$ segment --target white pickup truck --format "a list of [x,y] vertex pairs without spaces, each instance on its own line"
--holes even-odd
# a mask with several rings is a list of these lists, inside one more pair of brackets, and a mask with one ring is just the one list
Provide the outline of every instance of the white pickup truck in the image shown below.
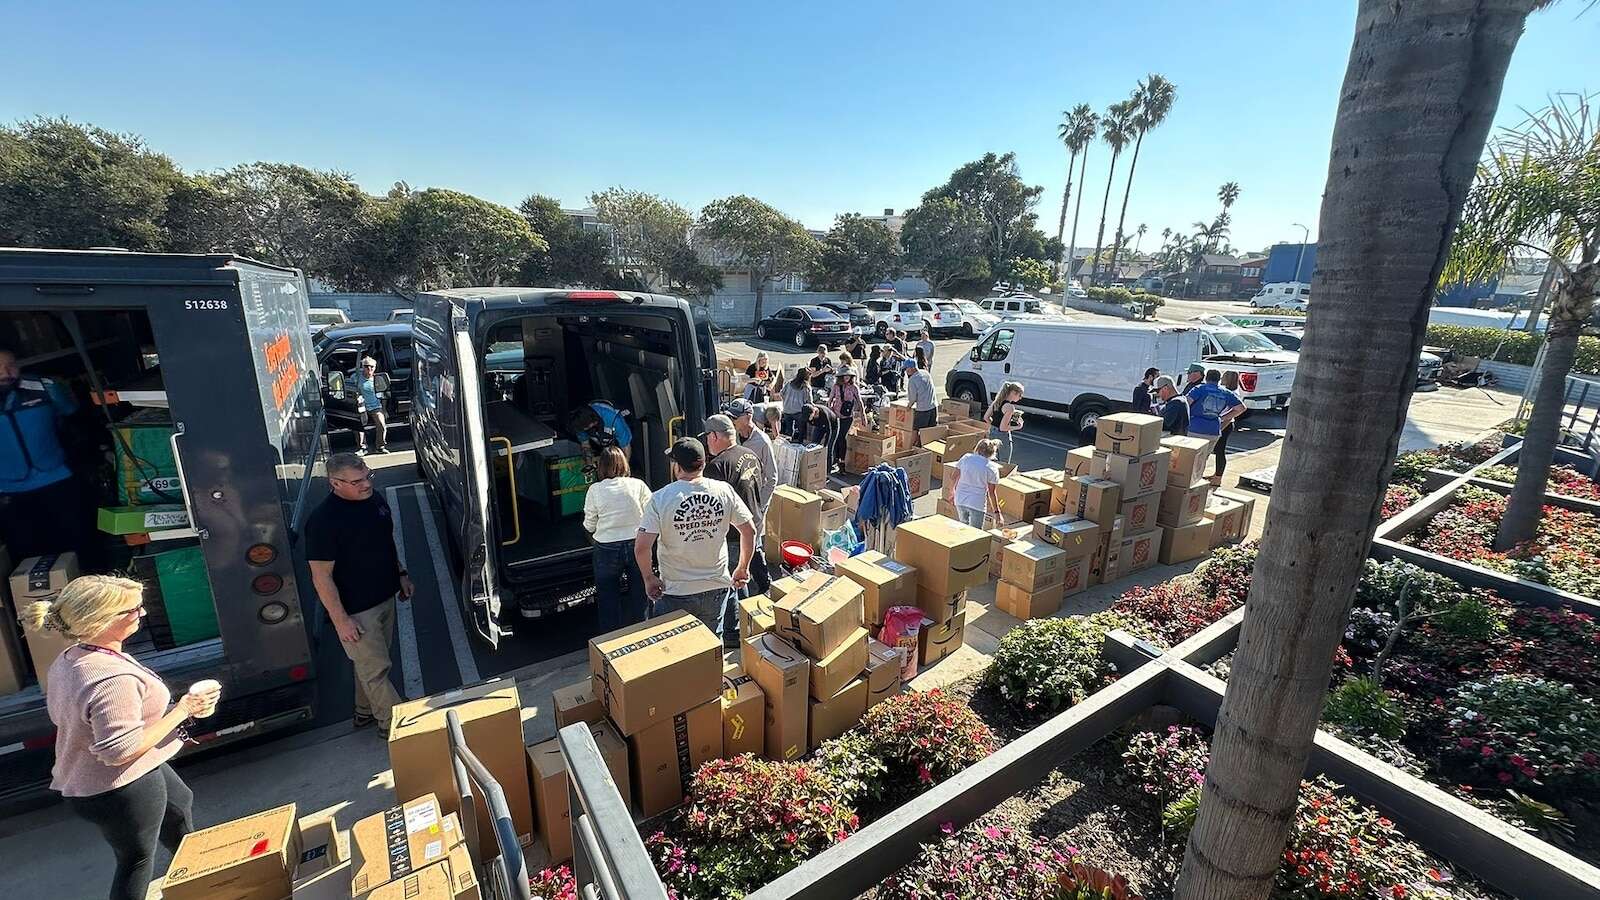
[[1202,362],[1208,367],[1238,372],[1240,380],[1240,393],[1247,408],[1254,410],[1278,409],[1287,408],[1296,372],[1298,354],[1281,348],[1255,330],[1238,327],[1221,327],[1203,323],[1198,326],[1204,338]]

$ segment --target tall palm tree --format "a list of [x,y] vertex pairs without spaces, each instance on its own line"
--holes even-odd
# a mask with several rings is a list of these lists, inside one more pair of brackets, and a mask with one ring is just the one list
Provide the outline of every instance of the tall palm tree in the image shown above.
[[1218,191],[1217,196],[1222,205],[1222,212],[1225,216],[1240,194],[1240,187],[1237,182],[1229,181],[1220,186]]
[[1111,268],[1114,273],[1122,244],[1126,212],[1144,135],[1164,122],[1172,107],[1175,99],[1175,85],[1159,74],[1151,74],[1139,83],[1131,99],[1136,106],[1133,122],[1135,132],[1133,153],[1130,163],[1117,229],[1117,240],[1113,249]]
[[1138,106],[1131,100],[1111,104],[1101,118],[1101,136],[1112,148],[1112,156],[1097,237],[1091,283],[1098,283],[1100,271],[1100,254],[1103,247],[1104,232],[1109,205],[1109,196],[1113,186],[1117,160],[1121,152],[1134,136],[1133,121]]
[[1225,698],[1218,714],[1205,783],[1175,895],[1180,900],[1260,900],[1272,890],[1340,639],[1374,531],[1415,380],[1415,362],[1444,252],[1497,107],[1506,71],[1528,15],[1545,0],[1436,0],[1425,5],[1359,0],[1354,35],[1337,112],[1320,222],[1316,312],[1310,317],[1302,349],[1284,448]]
[[1136,236],[1135,254],[1137,254],[1142,243],[1142,238],[1148,231],[1148,226],[1142,223],[1137,226],[1134,232]]
[[1080,103],[1064,115],[1064,120],[1058,128],[1058,135],[1070,152],[1069,164],[1057,240],[1061,239],[1064,228],[1067,202],[1071,192],[1072,163],[1081,153],[1083,158],[1078,187],[1078,201],[1074,215],[1071,242],[1065,246],[1069,278],[1074,274],[1071,270],[1073,259],[1078,221],[1078,213],[1081,209],[1083,173],[1087,166],[1087,149],[1097,134],[1098,117],[1087,104]]

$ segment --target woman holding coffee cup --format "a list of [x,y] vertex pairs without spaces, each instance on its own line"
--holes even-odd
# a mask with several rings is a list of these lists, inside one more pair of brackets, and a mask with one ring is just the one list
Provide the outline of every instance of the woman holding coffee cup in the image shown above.
[[144,899],[152,876],[157,840],[173,852],[192,826],[192,793],[168,763],[183,746],[182,725],[189,719],[210,716],[216,709],[221,685],[211,680],[196,683],[173,704],[170,692],[158,676],[123,651],[123,645],[139,628],[145,612],[140,582],[109,575],[85,575],[72,580],[53,601],[33,602],[23,613],[24,622],[31,630],[56,632],[75,642],[48,665],[47,709],[57,729],[52,788],[62,793],[73,812],[97,826],[112,848],[118,862],[109,897]]

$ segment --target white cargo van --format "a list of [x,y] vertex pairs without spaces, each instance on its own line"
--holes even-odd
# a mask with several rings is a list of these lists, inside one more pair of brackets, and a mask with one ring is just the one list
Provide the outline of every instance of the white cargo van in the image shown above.
[[969,354],[946,373],[946,395],[957,399],[991,401],[1004,381],[1021,381],[1027,389],[1021,405],[1026,412],[1071,421],[1078,430],[1093,426],[1101,415],[1128,408],[1133,388],[1148,367],[1157,367],[1164,373],[1179,374],[1203,357],[1204,335],[1194,327],[1151,323],[1094,323],[1069,320],[1027,319],[1004,321],[988,330]]

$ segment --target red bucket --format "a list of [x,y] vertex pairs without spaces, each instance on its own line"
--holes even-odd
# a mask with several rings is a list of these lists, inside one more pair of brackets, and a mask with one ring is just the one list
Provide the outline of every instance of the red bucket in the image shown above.
[[808,565],[812,560],[814,553],[812,547],[802,542],[794,541],[785,541],[780,544],[783,563],[788,567],[797,568]]

